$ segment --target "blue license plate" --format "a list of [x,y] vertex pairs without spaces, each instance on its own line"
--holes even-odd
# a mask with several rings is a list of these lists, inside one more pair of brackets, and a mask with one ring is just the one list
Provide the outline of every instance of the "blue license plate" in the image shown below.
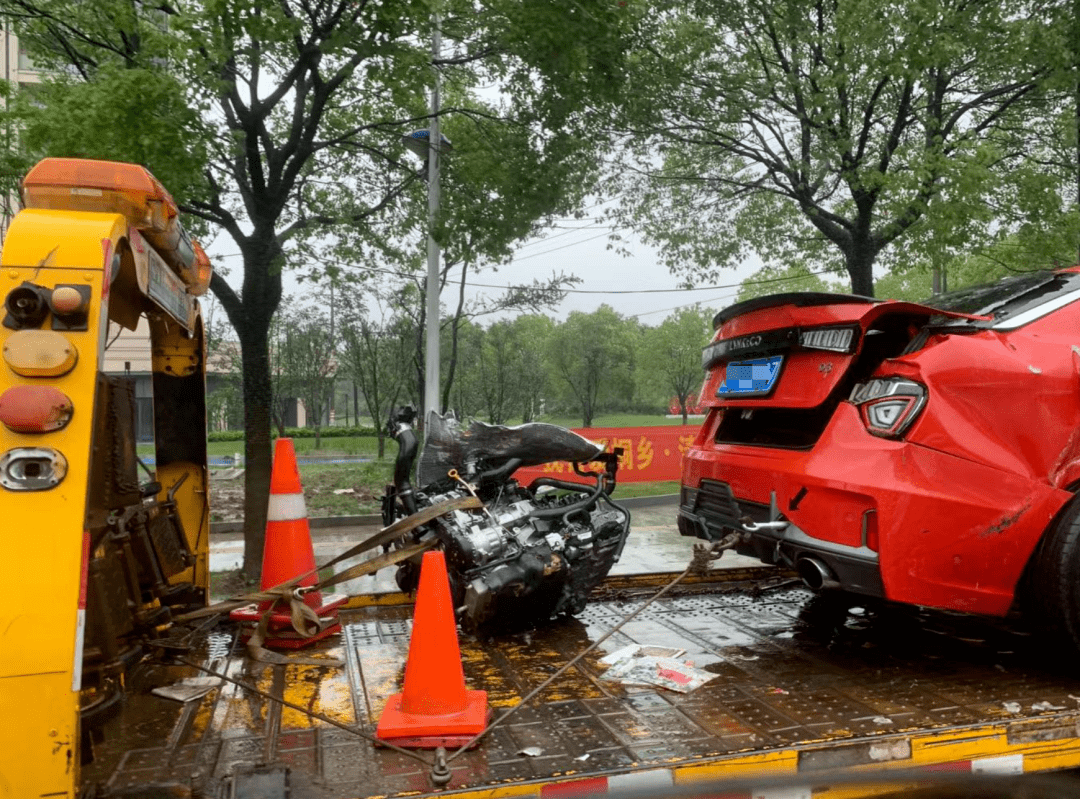
[[771,392],[779,376],[784,356],[779,355],[769,357],[728,363],[726,367],[725,380],[717,391],[717,396],[737,395],[744,396],[762,396]]

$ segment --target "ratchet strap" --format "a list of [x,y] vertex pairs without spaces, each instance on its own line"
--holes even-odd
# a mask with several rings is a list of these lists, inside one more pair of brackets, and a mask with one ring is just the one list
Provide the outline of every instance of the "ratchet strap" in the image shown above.
[[[257,602],[271,601],[271,605],[263,615],[252,639],[261,650],[272,611],[282,601],[290,604],[292,626],[301,635],[309,637],[320,631],[322,623],[311,608],[304,603],[302,595],[366,575],[417,556],[438,543],[438,539],[433,537],[418,544],[388,552],[360,563],[338,574],[333,575],[313,586],[297,587],[300,582],[312,575],[379,546],[393,543],[409,532],[449,512],[482,507],[481,501],[473,496],[466,496],[438,503],[397,521],[323,565],[280,584],[267,589],[246,593],[201,609],[174,617],[174,621],[180,623],[227,612]],[[296,657],[286,658],[289,663],[300,662]],[[309,659],[325,666],[328,661]]]

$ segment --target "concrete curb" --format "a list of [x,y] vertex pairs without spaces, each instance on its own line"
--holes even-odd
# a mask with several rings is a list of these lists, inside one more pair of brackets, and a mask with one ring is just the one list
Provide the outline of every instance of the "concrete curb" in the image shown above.
[[[358,526],[382,526],[382,519],[380,515],[357,515],[351,516],[317,517],[309,518],[309,525],[311,529],[330,529],[339,527]],[[627,498],[620,501],[616,496],[616,501],[629,509],[642,508],[678,504],[679,494],[662,495]],[[229,533],[243,532],[243,522],[233,521],[228,522],[212,522],[210,526],[210,535]]]

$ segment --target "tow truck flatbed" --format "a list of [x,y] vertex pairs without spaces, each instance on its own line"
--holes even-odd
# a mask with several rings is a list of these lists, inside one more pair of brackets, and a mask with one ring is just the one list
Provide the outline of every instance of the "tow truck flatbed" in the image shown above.
[[[832,775],[886,769],[924,769],[1010,775],[1080,766],[1080,677],[1070,663],[1048,659],[1027,628],[1011,623],[828,594],[816,595],[770,568],[715,571],[706,578],[690,578],[654,603],[466,753],[451,761],[447,791],[486,797],[597,793],[634,785],[659,789],[704,780],[785,777],[796,785],[786,793],[753,792],[755,796],[855,796],[829,787]],[[202,674],[194,668],[146,661],[132,674],[126,702],[104,727],[94,762],[83,768],[85,795],[134,795],[153,786],[178,795],[338,798],[433,794],[428,766],[229,682],[184,705],[149,693],[149,688]],[[206,633],[186,656],[234,679],[370,735],[390,694],[400,690],[409,643],[411,607],[400,594],[344,613],[342,631],[315,652],[346,661],[343,668],[251,662],[227,625]],[[538,629],[484,639],[460,636],[467,687],[486,690],[496,718],[625,617],[675,575],[611,576],[583,614]],[[600,657],[630,643],[685,648],[684,659],[718,676],[688,694],[603,680]]]

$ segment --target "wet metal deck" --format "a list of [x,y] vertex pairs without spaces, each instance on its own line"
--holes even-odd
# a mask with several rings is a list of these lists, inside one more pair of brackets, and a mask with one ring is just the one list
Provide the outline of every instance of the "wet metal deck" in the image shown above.
[[[452,762],[451,791],[645,769],[711,766],[713,775],[750,757],[780,759],[798,773],[896,761],[896,765],[925,766],[991,754],[1020,757],[1026,771],[1080,764],[1080,672],[1045,656],[1025,629],[1008,624],[878,603],[842,602],[792,586],[758,594],[748,583],[694,585],[651,606],[470,752]],[[108,723],[96,762],[83,770],[85,780],[113,790],[148,784],[192,786],[216,797],[231,774],[252,785],[288,779],[292,797],[356,797],[432,791],[426,766],[230,684],[184,706],[149,694],[149,687],[198,674],[188,667],[146,665],[132,682],[123,713]],[[410,606],[350,610],[342,635],[320,651],[346,660],[344,669],[306,665],[274,666],[246,661],[225,627],[192,656],[236,678],[371,734],[388,696],[400,688],[410,638]],[[498,716],[636,608],[645,588],[624,577],[578,618],[488,640],[461,637],[467,686],[486,690]],[[602,655],[630,643],[672,646],[687,650],[685,659],[720,676],[688,695],[600,680]],[[290,770],[252,775],[252,769],[269,764]],[[538,756],[521,754],[534,746]]]

